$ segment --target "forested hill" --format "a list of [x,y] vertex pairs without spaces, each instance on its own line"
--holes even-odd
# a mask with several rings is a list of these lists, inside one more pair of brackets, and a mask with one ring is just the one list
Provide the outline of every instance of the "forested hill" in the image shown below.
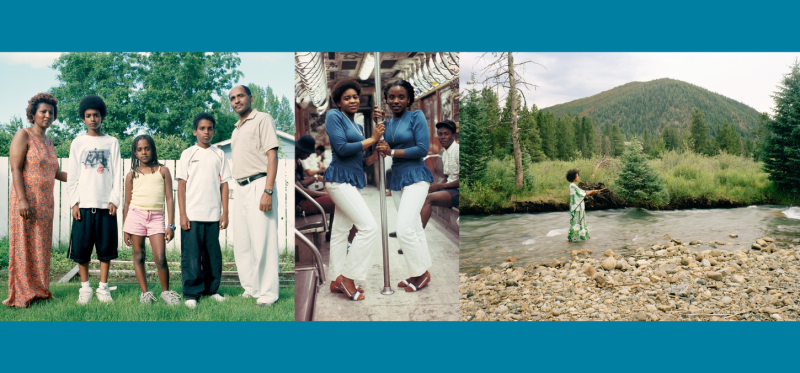
[[692,84],[672,79],[665,78],[646,82],[632,82],[592,96],[542,109],[553,113],[558,117],[571,113],[571,115],[591,116],[595,126],[601,128],[607,124],[617,124],[625,135],[635,134],[641,135],[646,127],[650,133],[661,133],[661,129],[667,125],[682,129],[690,126],[694,108],[699,108],[704,114],[705,122],[710,128],[710,134],[714,135],[717,129],[726,119],[734,124],[740,134],[749,137],[758,122],[759,113],[754,109],[744,104]]

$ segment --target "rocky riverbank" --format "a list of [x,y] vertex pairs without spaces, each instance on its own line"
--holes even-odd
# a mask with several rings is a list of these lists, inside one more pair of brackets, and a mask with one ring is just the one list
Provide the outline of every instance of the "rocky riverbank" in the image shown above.
[[686,242],[666,236],[663,240],[648,247],[638,247],[633,254],[621,256],[608,249],[600,258],[593,257],[591,250],[572,251],[570,259],[562,261],[555,259],[549,264],[538,265],[507,262],[497,267],[484,267],[478,275],[469,277],[460,273],[460,312],[462,321],[527,320],[586,320],[658,321],[689,320],[719,321],[742,320],[800,320],[800,239],[781,243],[767,236],[745,247],[734,248],[732,243],[720,241],[708,242],[694,241]]

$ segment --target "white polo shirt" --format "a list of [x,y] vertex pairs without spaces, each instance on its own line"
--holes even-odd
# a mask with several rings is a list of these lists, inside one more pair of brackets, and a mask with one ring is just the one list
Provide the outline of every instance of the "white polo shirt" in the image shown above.
[[446,182],[449,183],[455,181],[459,179],[459,144],[454,141],[449,148],[444,148],[442,156],[443,164],[443,174],[447,175],[447,179]]
[[186,198],[185,202],[186,214],[190,221],[210,222],[219,221],[222,214],[222,209],[220,189],[221,184],[231,180],[231,173],[224,152],[213,145],[207,149],[195,145],[182,152],[179,162],[176,178],[186,181]]

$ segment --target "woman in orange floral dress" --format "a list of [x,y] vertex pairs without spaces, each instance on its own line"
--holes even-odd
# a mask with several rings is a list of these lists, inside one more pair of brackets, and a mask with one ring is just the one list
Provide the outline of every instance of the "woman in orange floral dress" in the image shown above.
[[46,136],[46,131],[57,117],[57,100],[49,93],[39,93],[28,102],[27,117],[32,126],[17,131],[10,145],[10,163],[13,180],[9,201],[10,238],[9,253],[9,277],[8,298],[2,302],[7,306],[26,307],[35,299],[47,299],[53,297],[49,290],[54,206],[54,179],[65,182],[68,175],[60,170],[54,146],[52,140]]

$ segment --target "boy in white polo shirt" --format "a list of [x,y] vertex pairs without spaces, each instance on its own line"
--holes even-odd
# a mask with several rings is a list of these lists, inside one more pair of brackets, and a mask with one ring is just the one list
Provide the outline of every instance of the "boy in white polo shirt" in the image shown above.
[[207,295],[220,302],[226,299],[217,293],[220,285],[222,270],[222,258],[218,232],[228,226],[228,182],[232,177],[222,150],[211,146],[211,141],[214,136],[216,121],[210,113],[200,113],[193,118],[193,133],[198,143],[182,152],[177,173],[182,246],[181,253],[182,290],[187,308],[194,308],[200,295]]

